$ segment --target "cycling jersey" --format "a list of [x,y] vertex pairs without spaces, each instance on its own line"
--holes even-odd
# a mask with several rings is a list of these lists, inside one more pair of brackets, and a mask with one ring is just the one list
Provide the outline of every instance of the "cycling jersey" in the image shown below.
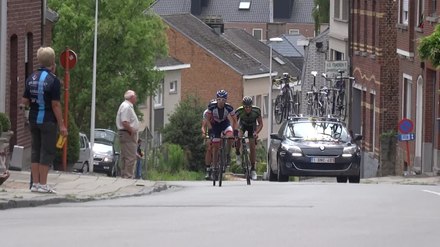
[[29,118],[29,122],[32,123],[41,124],[47,122],[51,122],[56,123],[57,121],[55,114],[52,108],[52,101],[60,101],[60,91],[61,85],[59,79],[48,69],[43,67],[40,68],[28,77],[25,83],[25,90],[22,97],[29,99],[30,105]]
[[252,106],[252,110],[249,113],[245,111],[245,110],[244,106],[241,106],[235,110],[235,115],[236,115],[239,122],[241,128],[248,127],[253,127],[255,130],[257,119],[262,116],[261,115],[261,110],[260,108],[256,106]]
[[219,123],[224,121],[228,121],[229,123],[228,116],[229,115],[234,116],[235,114],[233,107],[230,104],[226,103],[225,104],[223,108],[218,108],[217,103],[216,101],[212,102],[208,105],[208,110],[207,114],[211,114],[213,123]]

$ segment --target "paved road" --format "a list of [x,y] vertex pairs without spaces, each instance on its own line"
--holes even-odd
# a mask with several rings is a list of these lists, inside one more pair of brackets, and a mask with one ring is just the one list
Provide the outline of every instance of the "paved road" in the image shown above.
[[1,246],[105,246],[193,246],[364,246],[410,246],[437,247],[440,240],[438,232],[440,228],[440,187],[423,185],[371,184],[343,184],[312,182],[290,183],[271,183],[264,181],[254,182],[252,186],[246,186],[244,181],[226,181],[223,187],[212,187],[208,182],[178,182],[170,184],[174,186],[165,191],[145,196],[79,203],[68,203],[32,208],[12,209],[0,212]]

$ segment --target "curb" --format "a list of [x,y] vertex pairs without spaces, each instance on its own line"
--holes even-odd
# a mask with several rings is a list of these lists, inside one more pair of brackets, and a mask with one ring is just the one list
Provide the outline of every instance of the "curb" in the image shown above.
[[[35,207],[53,204],[66,203],[72,203],[93,201],[110,199],[125,198],[129,197],[149,195],[155,193],[167,190],[170,187],[165,183],[161,182],[157,182],[151,187],[146,187],[138,192],[126,194],[122,193],[118,194],[115,192],[92,196],[81,198],[76,198],[75,195],[65,195],[61,196],[53,195],[48,195],[47,198],[43,198],[27,199],[23,200],[17,199],[18,200],[11,199],[7,201],[0,202],[0,210],[3,210],[16,208]],[[123,188],[120,190],[123,191]]]

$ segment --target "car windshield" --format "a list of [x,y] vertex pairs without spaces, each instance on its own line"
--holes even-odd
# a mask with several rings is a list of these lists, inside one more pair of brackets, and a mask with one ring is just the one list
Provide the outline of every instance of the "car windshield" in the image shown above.
[[108,155],[112,155],[113,151],[113,147],[110,145],[108,145],[100,143],[94,143],[93,150],[96,153]]
[[347,142],[352,141],[346,129],[342,124],[335,122],[313,121],[307,122],[293,122],[289,124],[285,134],[286,137],[292,140],[299,141],[301,140],[306,141],[320,141],[343,142]]

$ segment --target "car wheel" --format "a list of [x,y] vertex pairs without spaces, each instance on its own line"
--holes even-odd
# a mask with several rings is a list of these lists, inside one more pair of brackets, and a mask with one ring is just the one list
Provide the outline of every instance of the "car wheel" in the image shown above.
[[287,182],[289,180],[289,176],[287,176],[283,174],[282,173],[280,165],[280,163],[281,162],[277,161],[277,176],[278,182]]
[[336,178],[338,183],[346,183],[347,181],[347,177],[343,176],[339,176]]
[[349,182],[350,183],[360,183],[360,176],[351,176],[348,178]]
[[82,167],[81,171],[83,174],[88,173],[89,169],[89,167],[88,162],[85,162]]

